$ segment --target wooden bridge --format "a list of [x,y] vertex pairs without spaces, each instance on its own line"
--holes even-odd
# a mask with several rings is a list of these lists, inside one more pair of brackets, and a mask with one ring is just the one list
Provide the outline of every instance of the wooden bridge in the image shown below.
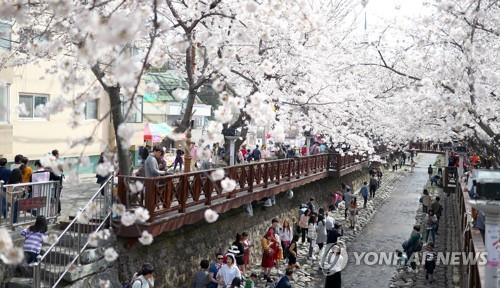
[[150,178],[127,176],[119,176],[118,195],[122,203],[129,209],[137,207],[144,207],[150,212],[150,220],[141,227],[124,227],[117,224],[117,234],[122,237],[140,237],[141,230],[146,229],[154,236],[177,229],[182,226],[195,223],[203,219],[205,210],[209,208],[221,213],[303,185],[329,177],[340,177],[361,169],[368,166],[368,160],[359,155],[319,154],[318,155],[237,165],[224,168],[225,176],[236,181],[236,188],[231,191],[224,191],[221,186],[221,181],[212,179],[211,174],[214,170],[207,170]]

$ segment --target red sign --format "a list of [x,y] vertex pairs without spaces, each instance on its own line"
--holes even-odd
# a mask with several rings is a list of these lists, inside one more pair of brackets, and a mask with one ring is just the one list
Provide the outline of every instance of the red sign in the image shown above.
[[35,197],[31,198],[18,200],[19,210],[22,211],[26,211],[32,209],[41,208],[45,207],[46,203],[46,197]]

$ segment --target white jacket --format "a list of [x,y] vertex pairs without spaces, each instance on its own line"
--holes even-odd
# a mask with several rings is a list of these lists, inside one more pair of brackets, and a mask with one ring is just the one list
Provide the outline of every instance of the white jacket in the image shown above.
[[281,241],[287,241],[291,242],[293,238],[293,229],[286,229],[280,228],[280,232],[279,234]]
[[316,224],[310,223],[308,226],[308,233],[307,237],[313,240],[316,240],[317,236],[316,231]]

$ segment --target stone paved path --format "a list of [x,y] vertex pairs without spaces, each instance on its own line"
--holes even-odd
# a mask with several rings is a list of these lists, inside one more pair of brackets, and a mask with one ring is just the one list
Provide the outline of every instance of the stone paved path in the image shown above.
[[[456,194],[452,193],[448,196],[444,193],[442,188],[431,186],[427,182],[426,187],[433,199],[438,195],[441,199],[441,203],[443,210],[439,225],[438,235],[436,235],[435,252],[445,252],[460,251],[459,242],[458,240],[460,236],[457,227],[459,225],[457,216],[458,210],[458,198]],[[418,288],[431,287],[445,288],[452,287],[460,288],[460,266],[437,265],[434,274],[434,281],[431,285],[425,278],[425,271],[422,267],[418,267],[416,271],[406,270],[399,267],[393,278],[393,282],[389,287],[414,287]],[[423,224],[425,215],[422,211],[421,204],[419,204],[415,219],[417,224]]]
[[[443,207],[443,215],[440,220],[439,234],[436,236],[435,251],[440,252],[445,252],[460,251],[459,242],[458,240],[460,236],[457,229],[458,221],[457,217],[458,209],[457,204],[458,198],[456,194],[452,192],[449,197],[444,193],[441,188],[428,186],[428,189],[433,197],[438,196],[443,200],[441,200]],[[415,284],[412,286],[418,288],[431,287],[461,287],[458,282],[460,270],[460,266],[438,265],[435,270],[434,275],[434,283],[430,284],[425,278],[425,272],[422,268],[418,270]],[[419,212],[419,219],[423,219],[423,213]]]
[[361,253],[380,252],[395,253],[396,249],[402,250],[401,244],[409,237],[415,220],[415,212],[422,190],[428,181],[427,166],[435,161],[436,156],[429,154],[420,154],[416,159],[417,165],[414,172],[402,172],[399,170],[401,177],[393,184],[391,196],[387,200],[374,217],[372,221],[353,242],[348,244],[349,259],[349,263],[342,273],[342,287],[388,287],[389,283],[394,272],[395,266],[383,264],[367,265],[362,261],[357,266],[353,252]]
[[[385,172],[382,185],[378,191],[375,200],[369,201],[367,209],[360,209],[358,224],[355,231],[344,229],[345,236],[341,239],[347,244],[349,255],[356,249],[364,249],[358,251],[382,251],[376,247],[385,247],[386,251],[393,251],[400,248],[401,244],[409,235],[415,220],[415,212],[421,192],[427,181],[427,166],[435,160],[435,155],[421,154],[418,158],[418,166],[413,173],[402,170],[395,172]],[[394,266],[381,267],[380,265],[368,268],[361,265],[354,265],[350,263],[342,273],[342,287],[387,287],[395,268]],[[316,288],[323,287],[324,277],[320,271],[318,261],[306,261],[308,245],[299,245],[299,261],[301,268],[295,272],[294,288]],[[343,211],[338,211],[334,216],[337,222],[344,223]],[[259,282],[256,287],[266,287],[265,283]],[[285,263],[279,268],[282,272],[285,268]],[[278,278],[276,271],[274,271],[273,277]],[[254,272],[261,272],[257,267]]]
[[61,215],[58,220],[67,220],[69,216],[74,216],[78,211],[78,209],[83,207],[98,190],[99,186],[96,182],[95,175],[85,175],[85,177],[81,177],[79,183],[64,183],[62,192],[61,197]]
[[[364,227],[370,223],[381,206],[388,201],[392,192],[397,190],[395,184],[401,178],[409,173],[401,170],[395,173],[387,171],[383,177],[381,186],[376,195],[375,199],[368,202],[366,209],[360,209],[357,223],[355,231],[348,228],[349,224],[345,224],[344,214],[344,210],[337,210],[334,216],[336,222],[343,224],[344,230],[344,236],[340,238],[348,245],[348,251],[350,244],[361,232]],[[320,262],[306,259],[308,248],[308,244],[299,244],[298,259],[301,268],[294,273],[295,280],[293,286],[295,288],[316,288],[323,287],[324,277],[319,267]],[[262,281],[256,284],[258,288],[265,287],[272,287],[271,285],[267,285]],[[272,272],[272,277],[276,279],[280,277],[274,268]],[[280,267],[280,272],[285,271],[286,265],[283,261]],[[254,266],[253,272],[260,273],[260,268]],[[357,195],[359,200],[361,197]]]

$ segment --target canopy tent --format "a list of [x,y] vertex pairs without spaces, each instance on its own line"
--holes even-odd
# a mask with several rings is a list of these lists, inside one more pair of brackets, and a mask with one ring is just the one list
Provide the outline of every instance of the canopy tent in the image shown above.
[[144,130],[144,141],[159,142],[161,142],[164,137],[168,135],[173,131],[172,127],[171,127],[165,123],[160,123],[156,124],[150,123],[145,123]]

